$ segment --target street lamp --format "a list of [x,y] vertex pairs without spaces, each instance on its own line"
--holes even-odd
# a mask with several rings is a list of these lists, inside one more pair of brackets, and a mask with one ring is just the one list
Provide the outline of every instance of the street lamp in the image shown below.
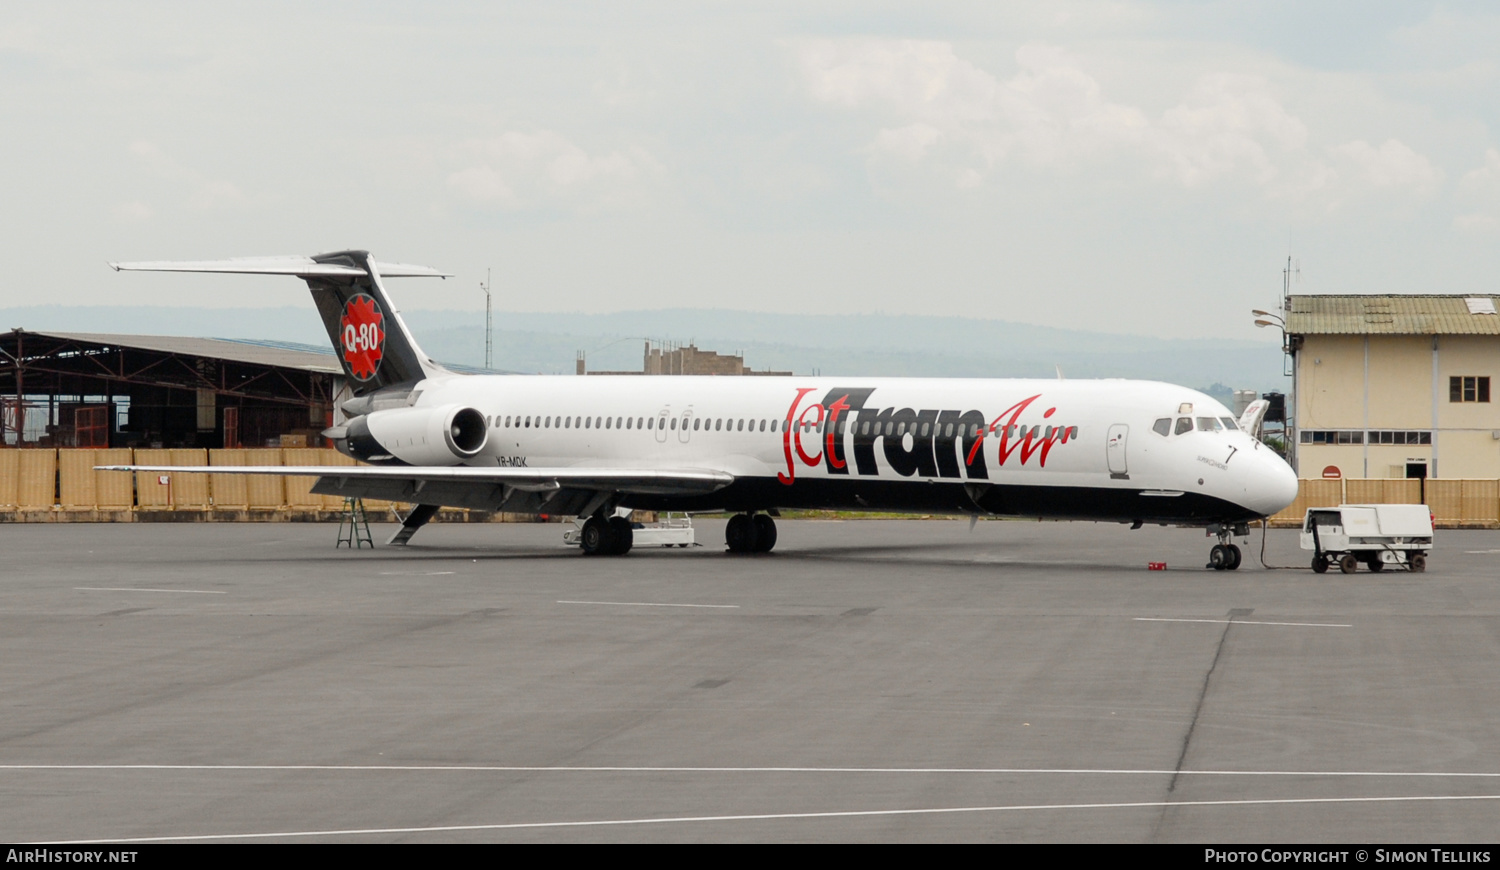
[[1296,394],[1296,381],[1295,364],[1284,318],[1271,312],[1257,309],[1250,312],[1258,318],[1253,322],[1257,328],[1275,327],[1282,333],[1283,375],[1293,377],[1291,393],[1287,398],[1287,403],[1290,407],[1282,422],[1284,443],[1287,457],[1292,466],[1296,468],[1296,453],[1294,417]]

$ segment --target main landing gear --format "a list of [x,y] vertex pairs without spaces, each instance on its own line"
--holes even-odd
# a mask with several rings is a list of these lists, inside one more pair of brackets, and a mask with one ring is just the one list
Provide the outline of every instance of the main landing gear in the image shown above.
[[631,550],[633,543],[633,532],[631,524],[627,518],[616,516],[606,517],[596,514],[588,519],[581,530],[579,543],[585,556],[606,555],[623,555]]
[[1215,526],[1209,528],[1209,534],[1217,534],[1218,542],[1211,548],[1207,567],[1217,571],[1236,570],[1242,562],[1242,553],[1239,547],[1231,542],[1234,535],[1247,536],[1249,531],[1248,526],[1227,527]]
[[744,513],[731,517],[726,527],[726,544],[729,553],[767,553],[773,549],[777,540],[777,530],[773,518],[765,514],[752,514]]

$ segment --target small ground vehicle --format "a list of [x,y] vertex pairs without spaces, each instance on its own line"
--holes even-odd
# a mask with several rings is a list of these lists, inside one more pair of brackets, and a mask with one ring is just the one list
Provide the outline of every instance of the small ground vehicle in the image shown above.
[[[662,513],[658,521],[651,523],[631,523],[633,547],[643,546],[688,547],[696,544],[691,518],[686,514]],[[584,516],[573,519],[572,527],[564,531],[563,538],[565,545],[581,546]],[[616,512],[617,516],[629,518],[632,512],[628,509],[621,509]]]
[[1423,572],[1433,539],[1432,516],[1428,506],[1419,504],[1378,504],[1374,505],[1344,505],[1328,508],[1309,508],[1306,513],[1301,533],[1301,549],[1314,551],[1311,568],[1317,573],[1325,573],[1331,565],[1337,565],[1344,574],[1353,574],[1362,562],[1372,571],[1379,571],[1386,565],[1397,565],[1413,572]]

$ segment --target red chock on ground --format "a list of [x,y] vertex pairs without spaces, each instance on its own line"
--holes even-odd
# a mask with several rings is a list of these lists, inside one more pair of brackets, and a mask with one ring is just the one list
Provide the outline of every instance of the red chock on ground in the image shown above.
[[1148,570],[1155,571],[1164,571],[1167,567],[1165,562],[1148,562]]

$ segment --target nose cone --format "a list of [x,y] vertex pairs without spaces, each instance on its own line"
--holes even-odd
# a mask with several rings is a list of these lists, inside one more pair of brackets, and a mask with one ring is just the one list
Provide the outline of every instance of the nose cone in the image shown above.
[[1250,476],[1245,485],[1246,502],[1244,506],[1263,516],[1270,516],[1291,505],[1298,495],[1298,480],[1296,474],[1282,458],[1269,449],[1263,447],[1256,450]]

